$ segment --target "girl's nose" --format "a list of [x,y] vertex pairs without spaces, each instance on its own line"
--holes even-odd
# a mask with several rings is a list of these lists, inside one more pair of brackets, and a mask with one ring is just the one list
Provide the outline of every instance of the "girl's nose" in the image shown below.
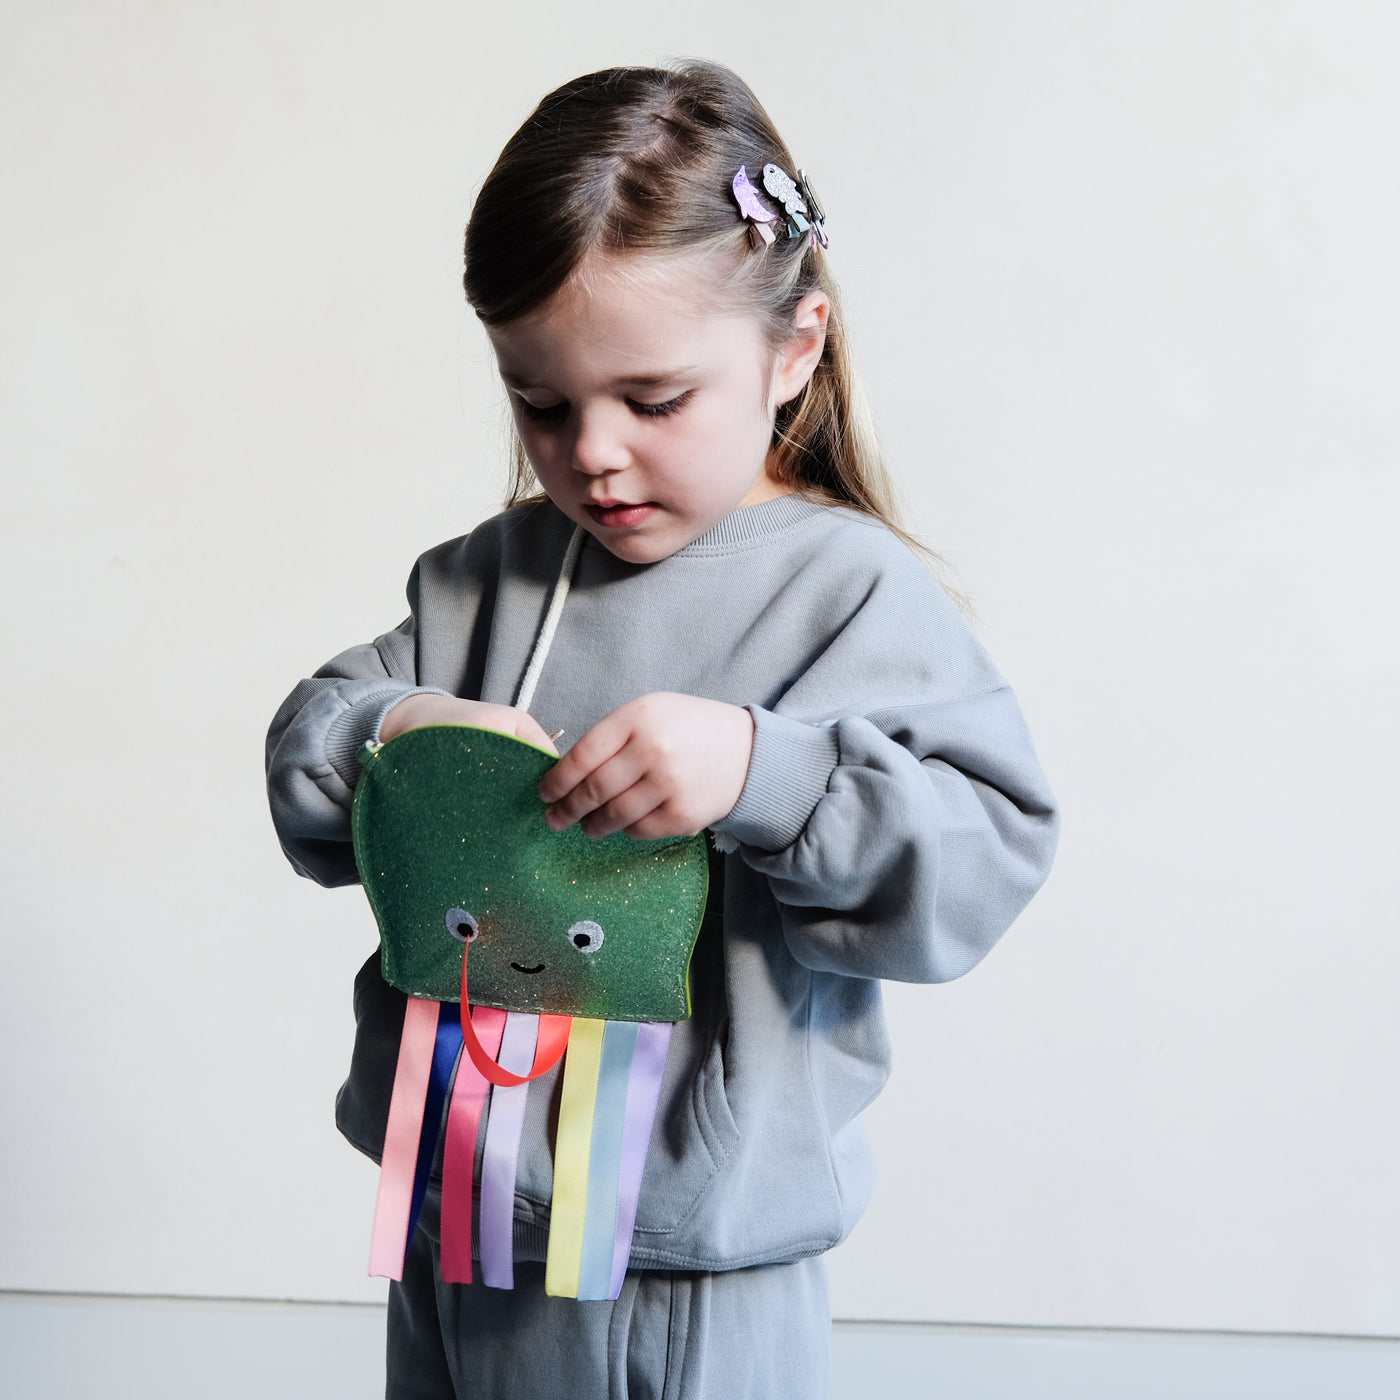
[[599,475],[624,468],[630,461],[623,430],[625,425],[616,421],[607,408],[586,410],[582,415],[573,449],[573,464],[576,470],[587,475]]

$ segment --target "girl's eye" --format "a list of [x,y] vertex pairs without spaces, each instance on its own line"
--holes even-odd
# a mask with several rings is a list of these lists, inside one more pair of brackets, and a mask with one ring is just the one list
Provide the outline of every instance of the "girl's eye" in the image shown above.
[[477,921],[467,910],[457,907],[448,910],[445,917],[446,927],[451,936],[465,943],[474,942],[479,935]]
[[601,926],[592,920],[582,920],[570,925],[567,935],[570,942],[580,953],[589,954],[597,951],[604,941],[604,932]]
[[656,418],[668,416],[681,410],[693,396],[693,390],[688,390],[670,400],[659,403],[645,403],[629,400],[629,405],[634,412],[641,416]]
[[567,415],[568,407],[566,401],[541,407],[523,398],[518,398],[517,402],[522,416],[529,421],[547,424],[562,422]]

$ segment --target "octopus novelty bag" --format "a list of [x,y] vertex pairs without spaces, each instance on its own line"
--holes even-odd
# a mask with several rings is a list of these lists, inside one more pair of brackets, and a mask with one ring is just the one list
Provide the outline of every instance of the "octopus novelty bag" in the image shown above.
[[441,1272],[444,1282],[473,1281],[473,1169],[482,1133],[477,1252],[485,1285],[512,1288],[516,1164],[529,1085],[563,1058],[546,1267],[546,1292],[581,1299],[615,1299],[621,1289],[672,1024],[690,1013],[688,969],[704,912],[708,875],[704,836],[658,841],[585,837],[576,824],[558,833],[547,827],[537,785],[556,759],[544,750],[499,732],[458,725],[409,730],[381,746],[367,745],[352,814],[355,858],[381,934],[383,976],[408,996],[388,1119],[371,1249],[370,1274],[398,1279],[442,1138]]

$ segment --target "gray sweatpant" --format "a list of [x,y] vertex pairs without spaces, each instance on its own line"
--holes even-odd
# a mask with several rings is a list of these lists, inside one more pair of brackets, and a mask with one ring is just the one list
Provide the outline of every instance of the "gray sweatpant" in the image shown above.
[[[391,1400],[643,1400],[823,1400],[828,1394],[830,1323],[823,1258],[716,1273],[629,1271],[616,1302],[582,1302],[545,1296],[543,1264],[517,1264],[514,1290],[440,1283],[435,1218],[422,1221],[408,1252],[402,1283],[390,1284],[386,1396]],[[436,1202],[430,1197],[423,1214],[430,1218]]]

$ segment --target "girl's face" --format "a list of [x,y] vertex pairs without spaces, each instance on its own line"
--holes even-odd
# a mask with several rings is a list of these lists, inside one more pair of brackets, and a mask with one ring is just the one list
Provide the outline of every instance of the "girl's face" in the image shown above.
[[776,408],[801,390],[820,355],[827,302],[815,293],[798,316],[816,326],[772,354],[756,317],[720,309],[694,260],[646,258],[595,258],[534,313],[488,331],[527,455],[545,491],[559,508],[619,558],[640,564],[664,559],[703,534],[735,508],[774,498],[788,490],[768,476],[767,461]]

